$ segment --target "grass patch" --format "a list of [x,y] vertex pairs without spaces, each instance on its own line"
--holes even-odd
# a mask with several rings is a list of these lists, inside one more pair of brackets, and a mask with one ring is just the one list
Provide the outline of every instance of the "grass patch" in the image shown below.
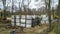
[[57,23],[52,23],[52,31],[48,33],[51,34],[56,34],[57,30]]

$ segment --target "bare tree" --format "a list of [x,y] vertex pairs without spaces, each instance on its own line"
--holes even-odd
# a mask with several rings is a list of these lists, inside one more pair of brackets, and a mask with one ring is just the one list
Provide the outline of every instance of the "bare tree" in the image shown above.
[[51,0],[49,0],[48,6],[48,10],[49,20],[49,31],[51,31],[51,26],[52,28],[51,23],[51,12],[50,7],[51,9],[50,3],[51,5]]
[[21,12],[22,11],[20,5],[20,1],[19,3],[19,11]]
[[31,14],[31,10],[29,9],[29,5],[31,1],[31,0],[29,1],[30,0],[26,0],[28,1],[28,6],[27,5],[28,9],[27,7],[27,13],[30,14]]
[[4,9],[4,20],[6,20],[6,9],[5,11],[6,7],[5,4],[6,6],[6,0],[2,0],[3,5]]
[[45,13],[47,13],[47,7],[48,5],[47,0],[45,0],[45,5],[46,5],[45,9]]

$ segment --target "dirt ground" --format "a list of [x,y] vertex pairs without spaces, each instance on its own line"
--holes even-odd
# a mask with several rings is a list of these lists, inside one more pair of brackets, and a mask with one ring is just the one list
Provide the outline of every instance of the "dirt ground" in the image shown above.
[[[21,34],[45,34],[48,27],[47,25],[43,25],[39,26],[37,24],[37,26],[29,28],[24,28],[23,32],[19,29],[21,28],[15,29],[19,32],[16,33]],[[0,25],[0,34],[10,34],[10,33],[12,29],[3,27],[4,26],[1,27]]]

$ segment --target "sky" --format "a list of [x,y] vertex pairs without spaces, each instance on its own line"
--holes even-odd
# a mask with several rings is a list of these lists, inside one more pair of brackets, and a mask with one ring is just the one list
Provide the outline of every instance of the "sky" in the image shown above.
[[0,3],[0,8],[3,9],[3,5],[1,0]]
[[[42,7],[45,7],[45,4],[43,0],[37,0],[37,1],[36,0],[31,0],[31,1],[30,3],[29,6],[28,6],[30,9],[38,9]],[[22,0],[14,0],[14,4],[18,8],[19,7],[19,4],[18,3],[19,3],[19,1],[22,2]],[[55,9],[56,5],[58,5],[58,0],[54,0],[54,4],[52,2],[51,7],[54,7]],[[8,3],[8,6],[11,6],[12,4],[11,2],[13,1],[11,0],[10,1],[8,0],[6,1],[6,7]],[[0,1],[0,8],[2,8],[3,9],[3,4],[2,4],[2,1]],[[25,5],[27,6],[28,5],[28,2],[27,2],[28,0],[26,0],[24,2]],[[30,1],[30,0],[29,0]],[[52,0],[53,1],[53,0]],[[22,6],[21,7],[22,7]]]

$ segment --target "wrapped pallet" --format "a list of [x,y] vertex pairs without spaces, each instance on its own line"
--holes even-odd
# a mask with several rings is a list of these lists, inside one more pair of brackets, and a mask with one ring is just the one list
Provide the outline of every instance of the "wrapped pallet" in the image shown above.
[[16,26],[20,26],[20,16],[18,15],[16,15]]
[[14,15],[12,15],[11,18],[11,25],[14,26],[15,25],[14,20],[15,22],[14,17]]
[[21,15],[21,19],[25,19],[25,15]]
[[21,15],[21,22],[20,26],[26,27],[25,26],[26,24],[25,23],[26,19],[25,21],[25,15]]
[[32,23],[31,25],[32,21],[32,15],[27,15],[26,22],[26,28],[31,28],[31,27]]
[[21,15],[21,17],[18,15],[14,15],[16,16],[12,15],[11,20],[11,22],[12,26],[17,25],[15,26],[20,26],[24,27],[29,28],[36,25],[35,16],[31,15],[28,15],[24,16],[26,15]]
[[32,19],[32,15],[27,15],[27,19],[31,20]]
[[32,24],[31,20],[26,20],[26,28],[31,28],[31,22]]

